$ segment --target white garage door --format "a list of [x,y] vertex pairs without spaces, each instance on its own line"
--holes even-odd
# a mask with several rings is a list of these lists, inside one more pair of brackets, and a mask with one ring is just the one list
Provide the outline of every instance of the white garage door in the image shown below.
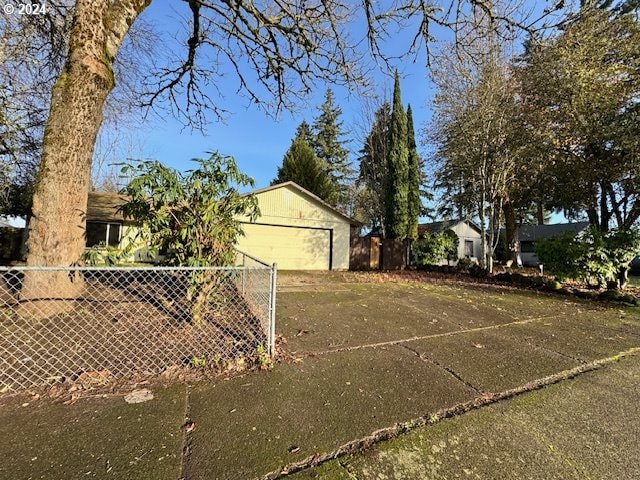
[[330,270],[331,252],[331,231],[327,229],[317,229],[298,227],[290,227],[256,224],[242,224],[246,236],[239,238],[238,249],[268,263],[277,263],[278,269],[293,270]]

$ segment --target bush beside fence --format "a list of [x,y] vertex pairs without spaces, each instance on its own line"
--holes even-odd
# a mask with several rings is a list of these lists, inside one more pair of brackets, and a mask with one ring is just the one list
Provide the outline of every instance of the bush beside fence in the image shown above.
[[[275,291],[275,268],[246,256],[243,265],[231,267],[194,268],[178,267],[124,268],[35,268],[21,267],[0,269],[0,392],[77,380],[83,375],[92,374],[118,378],[134,374],[149,375],[159,374],[169,367],[210,364],[251,356],[260,348],[272,354],[274,345]],[[76,284],[76,293],[70,298],[62,298],[54,291],[30,292],[25,296],[22,290],[27,275],[39,275],[38,286],[50,276],[52,286],[60,275],[68,275]]]

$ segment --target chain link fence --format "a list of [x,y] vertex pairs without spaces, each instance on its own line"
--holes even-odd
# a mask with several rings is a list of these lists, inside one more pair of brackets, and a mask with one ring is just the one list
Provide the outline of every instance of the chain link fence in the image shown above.
[[274,349],[275,296],[276,268],[244,254],[238,253],[237,267],[190,268],[186,267],[113,268],[85,267],[57,268],[17,267],[0,269],[0,392],[77,380],[83,375],[100,375],[118,378],[135,374],[156,375],[173,366],[206,365],[255,355],[259,348],[271,355]]

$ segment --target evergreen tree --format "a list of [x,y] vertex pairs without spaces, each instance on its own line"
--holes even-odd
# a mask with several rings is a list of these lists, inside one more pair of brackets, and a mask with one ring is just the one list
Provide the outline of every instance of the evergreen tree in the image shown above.
[[345,133],[342,127],[344,123],[338,119],[342,114],[341,108],[335,105],[333,90],[327,89],[324,102],[320,108],[320,113],[314,120],[313,129],[314,133],[312,144],[319,159],[326,164],[330,180],[337,194],[335,200],[338,205],[344,205],[347,201],[348,188],[354,174],[355,173],[350,163],[348,149],[344,146],[347,141],[342,139]]
[[376,112],[371,129],[360,152],[359,163],[359,176],[357,182],[359,189],[356,209],[358,218],[365,222],[371,230],[378,231],[384,227],[385,209],[384,197],[387,174],[387,162],[389,138],[389,128],[391,116],[391,106],[386,100]]
[[407,237],[412,240],[418,239],[418,218],[421,212],[422,208],[420,193],[421,176],[420,159],[417,152],[411,106],[409,105],[406,113],[407,119],[407,136],[408,158],[408,203],[407,208],[408,216]]
[[311,127],[304,119],[297,128],[295,138],[299,138],[303,139],[311,146],[313,146],[315,142],[315,137],[312,131]]
[[388,172],[385,191],[385,235],[389,238],[407,239],[408,217],[408,177],[409,173],[407,139],[407,117],[402,104],[400,89],[399,75],[396,70],[395,76],[393,102],[389,135],[389,149],[387,159]]
[[302,137],[295,137],[284,157],[282,166],[278,168],[278,175],[271,185],[288,181],[292,181],[316,195],[325,201],[331,203],[335,202],[336,193],[330,180],[326,172],[323,162],[320,161],[307,141]]

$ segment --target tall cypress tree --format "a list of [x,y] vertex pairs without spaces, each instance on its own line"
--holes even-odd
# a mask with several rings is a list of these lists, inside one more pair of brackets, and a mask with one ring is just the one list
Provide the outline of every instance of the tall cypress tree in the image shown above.
[[407,119],[407,136],[408,158],[408,215],[407,238],[414,240],[418,238],[418,218],[422,207],[420,195],[421,172],[420,171],[420,160],[417,152],[411,106],[409,105],[406,113]]
[[408,219],[408,177],[409,173],[407,139],[407,117],[402,104],[400,89],[399,75],[396,70],[395,75],[393,102],[389,135],[389,148],[387,160],[388,175],[385,190],[385,209],[386,213],[385,224],[385,237],[390,238],[407,239]]
[[332,89],[327,89],[324,101],[320,108],[320,114],[314,119],[313,128],[314,133],[312,145],[319,159],[325,163],[331,181],[337,193],[336,200],[338,204],[345,204],[348,186],[355,173],[349,160],[349,150],[345,148],[346,140],[342,140],[345,135],[343,128],[343,122],[339,120],[342,113],[341,107],[336,106]]

